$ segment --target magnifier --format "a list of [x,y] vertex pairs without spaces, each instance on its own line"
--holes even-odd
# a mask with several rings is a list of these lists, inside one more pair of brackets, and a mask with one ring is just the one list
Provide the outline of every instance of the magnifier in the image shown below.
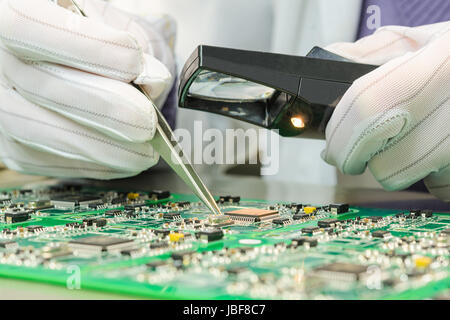
[[378,67],[373,65],[356,63],[316,46],[305,56],[295,56],[200,45],[193,53],[185,64],[181,74],[178,96],[180,107],[209,112],[227,116],[269,129],[278,129],[280,136],[324,139],[326,126],[336,106],[344,94],[354,81]]

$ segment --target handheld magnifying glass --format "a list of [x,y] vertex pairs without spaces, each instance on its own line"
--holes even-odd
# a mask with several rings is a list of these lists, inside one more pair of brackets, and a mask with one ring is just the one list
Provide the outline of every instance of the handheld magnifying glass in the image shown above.
[[377,66],[357,63],[315,46],[306,56],[294,56],[200,45],[193,53],[185,64],[181,74],[178,96],[180,107],[209,112],[227,116],[269,129],[278,129],[280,136],[324,139],[326,126],[336,106],[346,91],[356,79],[377,68]]

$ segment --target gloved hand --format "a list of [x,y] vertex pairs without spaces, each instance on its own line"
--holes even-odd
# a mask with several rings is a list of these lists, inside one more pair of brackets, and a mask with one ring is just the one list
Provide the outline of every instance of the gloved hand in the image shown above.
[[381,65],[379,68],[355,81],[339,103],[326,129],[327,146],[322,155],[323,159],[330,164],[335,165],[343,174],[362,174],[367,166],[380,184],[387,190],[397,190],[405,188],[423,178],[429,191],[443,200],[450,202],[450,22],[412,28],[393,26],[381,28],[372,35],[361,39],[354,43],[338,43],[328,46],[328,50],[358,62]]
[[[85,177],[101,179],[109,179],[136,175],[157,163],[159,156],[155,154],[149,142],[154,136],[157,119],[154,107],[162,105],[173,83],[174,62],[171,50],[159,27],[163,24],[157,19],[149,20],[129,15],[100,0],[78,1],[88,18],[80,16],[47,0],[0,0],[0,160],[11,169],[25,173],[61,177]],[[140,92],[131,86],[130,82],[143,85],[154,102],[150,101]],[[166,19],[166,27],[172,26],[171,21]]]

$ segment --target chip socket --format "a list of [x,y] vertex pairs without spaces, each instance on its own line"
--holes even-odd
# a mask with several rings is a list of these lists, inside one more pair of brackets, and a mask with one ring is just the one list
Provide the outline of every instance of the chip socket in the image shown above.
[[249,223],[256,222],[271,220],[279,217],[278,211],[274,210],[270,210],[253,208],[245,208],[231,211],[225,213],[225,215],[230,217],[233,221],[240,222],[245,222]]
[[94,235],[88,237],[76,239],[69,242],[69,247],[74,250],[78,250],[82,251],[95,253],[116,251],[121,250],[127,249],[133,247],[135,241],[131,240],[108,236],[98,235]]

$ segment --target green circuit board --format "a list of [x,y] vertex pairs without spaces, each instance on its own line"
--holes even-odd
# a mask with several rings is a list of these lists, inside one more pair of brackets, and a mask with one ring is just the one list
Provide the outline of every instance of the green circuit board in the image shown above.
[[14,278],[65,286],[69,290],[97,290],[139,297],[171,299],[419,299],[436,298],[448,295],[450,284],[450,215],[423,210],[398,211],[359,208],[341,204],[321,205],[271,202],[241,199],[233,196],[223,196],[217,199],[223,215],[211,215],[196,197],[162,191],[142,192],[137,191],[125,192],[84,188],[77,186],[55,186],[24,190],[0,190],[0,277]]

